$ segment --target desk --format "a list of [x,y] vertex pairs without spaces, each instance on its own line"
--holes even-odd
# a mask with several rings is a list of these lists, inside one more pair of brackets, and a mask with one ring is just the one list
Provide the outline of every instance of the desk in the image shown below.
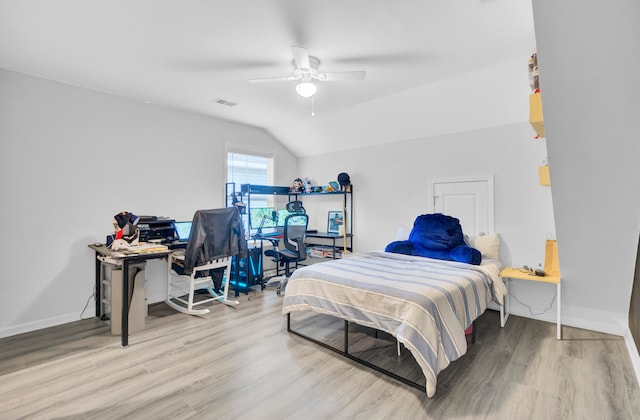
[[98,258],[101,256],[107,257],[112,259],[114,263],[122,265],[122,289],[123,293],[122,300],[122,311],[121,342],[123,347],[128,347],[128,336],[129,330],[128,325],[129,315],[129,265],[133,263],[138,263],[153,259],[165,259],[171,254],[170,250],[155,252],[144,252],[138,253],[127,251],[113,251],[105,245],[98,245],[92,244],[88,246],[95,251],[95,277],[96,309],[96,317],[102,316],[101,287],[101,267],[102,261]]
[[[557,321],[556,319],[557,327],[557,339],[561,340],[561,279],[560,275],[553,275],[537,276],[524,272],[517,268],[507,267],[500,272],[500,277],[521,280],[555,284],[557,288]],[[501,323],[503,328],[509,315],[508,309],[506,310],[506,316],[502,313]],[[506,301],[504,306],[508,307]]]
[[[309,245],[321,246],[330,247],[332,252],[332,258],[336,260],[336,249],[340,249],[342,251],[344,247],[344,236],[338,233],[317,232],[311,233],[307,232],[306,235],[306,243]],[[352,234],[347,232],[346,237],[349,243],[347,249],[349,251],[353,251],[351,242]],[[332,241],[332,245],[327,245],[318,240],[323,240]],[[340,239],[340,243],[335,242]]]

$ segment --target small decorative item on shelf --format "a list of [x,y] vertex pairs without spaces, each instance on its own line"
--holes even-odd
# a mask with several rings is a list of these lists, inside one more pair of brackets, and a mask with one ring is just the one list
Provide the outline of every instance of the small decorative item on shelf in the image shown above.
[[345,191],[349,191],[350,190],[351,180],[350,182],[350,177],[347,173],[343,172],[343,173],[338,174],[337,180],[341,188],[341,190]]
[[302,184],[304,192],[306,193],[310,193],[314,191],[313,190],[311,179],[309,177],[305,177]]
[[326,192],[332,192],[339,191],[340,189],[339,183],[335,181],[331,181],[326,187]]
[[292,184],[291,191],[294,192],[304,192],[302,184],[302,179],[298,178],[295,178]]
[[533,93],[530,96],[530,123],[536,132],[535,139],[545,138],[544,121],[542,110],[542,103],[540,94],[539,73],[537,58],[537,53],[533,53],[529,59],[528,67],[529,71],[529,82]]
[[537,58],[537,54],[533,53],[529,60],[529,80],[530,86],[533,92],[539,92],[540,87],[539,84],[539,72]]

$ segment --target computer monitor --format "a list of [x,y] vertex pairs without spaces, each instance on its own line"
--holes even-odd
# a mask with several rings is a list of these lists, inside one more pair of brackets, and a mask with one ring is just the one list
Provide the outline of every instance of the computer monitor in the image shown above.
[[251,208],[249,216],[250,218],[250,225],[251,229],[268,228],[273,228],[277,226],[273,217],[275,213],[275,208],[271,207],[261,207],[259,208]]
[[178,241],[183,242],[187,242],[189,238],[190,233],[192,224],[192,221],[174,221],[174,227],[177,237]]
[[277,226],[279,227],[283,227],[284,225],[285,220],[288,215],[291,214],[288,210],[284,209],[279,209],[278,211],[277,222]]
[[[277,226],[280,227],[284,227],[285,225],[285,221],[288,216],[296,213],[292,213],[285,209],[279,209],[278,211],[277,222]],[[294,225],[303,225],[307,222],[303,219],[292,219],[291,224]]]

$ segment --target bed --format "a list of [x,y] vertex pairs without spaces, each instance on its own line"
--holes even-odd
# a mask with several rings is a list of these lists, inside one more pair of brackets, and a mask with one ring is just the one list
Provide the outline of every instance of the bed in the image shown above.
[[467,345],[465,331],[484,311],[492,300],[501,306],[506,289],[499,275],[501,265],[498,260],[484,258],[481,265],[475,265],[408,255],[376,251],[353,256],[349,258],[314,264],[297,269],[292,275],[285,290],[282,313],[289,317],[289,331],[291,313],[299,311],[311,311],[343,319],[346,325],[350,322],[392,335],[410,351],[425,377],[425,391],[428,397],[435,395],[438,373],[466,353]]

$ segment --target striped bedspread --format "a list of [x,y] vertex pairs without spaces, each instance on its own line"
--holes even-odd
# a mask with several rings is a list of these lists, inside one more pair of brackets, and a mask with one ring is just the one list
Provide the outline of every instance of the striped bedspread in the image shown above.
[[285,290],[282,314],[296,311],[309,310],[331,315],[392,334],[410,350],[425,375],[427,396],[432,397],[436,391],[437,374],[455,360],[466,353],[467,347],[464,331],[473,321],[484,312],[489,302],[493,300],[501,304],[506,289],[499,275],[500,265],[498,261],[490,261],[479,266],[447,261],[382,252],[370,252],[348,258],[315,264],[297,269],[292,275]]

